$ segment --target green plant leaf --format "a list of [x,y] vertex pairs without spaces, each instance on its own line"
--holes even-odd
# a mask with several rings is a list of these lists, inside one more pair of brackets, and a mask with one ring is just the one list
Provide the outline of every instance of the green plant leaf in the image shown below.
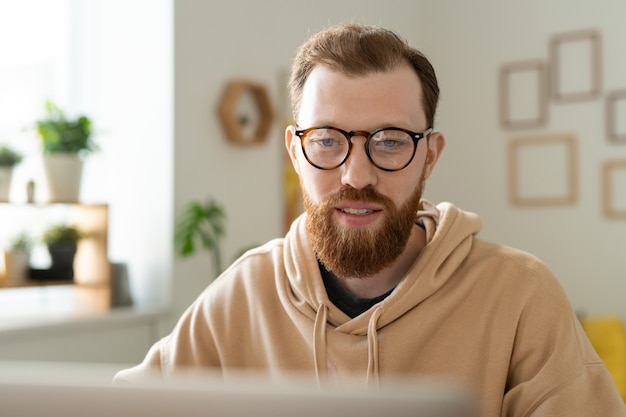
[[48,245],[52,245],[64,242],[77,242],[82,239],[88,237],[88,233],[76,226],[61,224],[56,224],[47,228],[42,235],[42,241]]
[[37,131],[41,139],[42,150],[44,154],[59,153],[86,153],[99,150],[92,138],[92,121],[87,117],[82,115],[73,120],[68,120],[59,107],[50,101],[46,101],[45,105],[46,111],[46,117],[36,122]]
[[22,160],[22,155],[8,146],[6,145],[0,145],[0,166],[11,167],[21,162]]
[[215,271],[217,276],[222,271],[220,240],[225,236],[225,228],[224,226],[225,216],[223,208],[212,200],[205,204],[198,201],[192,201],[187,204],[176,224],[174,236],[175,240],[175,246],[177,254],[182,257],[187,257],[196,253],[196,242],[204,249],[210,252],[213,257]]

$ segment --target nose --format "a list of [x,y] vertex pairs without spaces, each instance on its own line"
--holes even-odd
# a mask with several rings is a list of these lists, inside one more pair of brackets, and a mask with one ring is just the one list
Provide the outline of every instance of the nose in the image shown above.
[[366,139],[362,137],[353,136],[352,141],[353,143],[351,152],[344,164],[340,168],[342,171],[341,181],[343,186],[347,185],[357,189],[362,189],[368,186],[375,186],[378,178],[377,174],[377,169],[369,159],[364,146]]

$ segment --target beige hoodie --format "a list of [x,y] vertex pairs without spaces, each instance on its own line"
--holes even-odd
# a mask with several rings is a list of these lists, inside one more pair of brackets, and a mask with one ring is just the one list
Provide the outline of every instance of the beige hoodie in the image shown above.
[[232,265],[202,293],[183,315],[172,333],[152,346],[142,364],[118,374],[115,381],[130,381],[157,367],[165,376],[178,369],[202,367],[220,368],[224,376],[247,368],[272,375],[297,371],[309,373],[319,382],[361,379],[369,384],[382,384],[396,376],[450,377],[470,385],[478,393],[484,416],[626,416],[626,409],[609,374],[587,339],[562,288],[543,263],[527,253],[479,240],[476,236],[482,226],[478,216],[461,210],[446,202],[436,207],[425,201],[416,219],[425,226],[428,242],[403,280],[387,298],[356,318],[350,318],[329,301],[314,254],[307,239],[304,215],[297,219],[284,239],[277,239],[247,253]]

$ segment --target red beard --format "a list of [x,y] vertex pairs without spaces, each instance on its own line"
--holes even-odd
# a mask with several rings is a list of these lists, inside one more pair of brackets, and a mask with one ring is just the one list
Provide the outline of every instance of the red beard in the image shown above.
[[[359,190],[349,187],[344,188],[326,199],[319,205],[314,204],[305,192],[303,192],[303,201],[307,214],[307,230],[314,250],[318,258],[329,271],[342,278],[364,278],[376,274],[391,264],[404,250],[414,225],[422,194],[421,180],[410,198],[398,209],[391,200],[370,187]],[[383,224],[372,227],[360,228],[338,225],[334,218],[334,207],[341,202],[348,201],[375,202],[383,205],[384,209]]]

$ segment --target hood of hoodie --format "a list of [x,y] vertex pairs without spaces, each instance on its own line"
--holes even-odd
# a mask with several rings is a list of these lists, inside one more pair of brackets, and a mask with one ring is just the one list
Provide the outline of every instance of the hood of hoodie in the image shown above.
[[474,237],[481,229],[482,225],[480,218],[476,214],[462,210],[447,202],[436,205],[422,199],[421,209],[416,213],[416,222],[423,225],[426,232],[427,244],[420,252],[404,278],[387,298],[369,310],[357,317],[351,318],[332,304],[327,295],[316,258],[306,232],[306,213],[294,221],[289,232],[285,238],[283,255],[290,289],[282,289],[290,293],[288,298],[301,312],[312,320],[319,320],[320,309],[324,308],[324,321],[336,331],[357,335],[365,335],[372,331],[373,321],[377,331],[397,319],[429,297],[445,284],[470,252]]

